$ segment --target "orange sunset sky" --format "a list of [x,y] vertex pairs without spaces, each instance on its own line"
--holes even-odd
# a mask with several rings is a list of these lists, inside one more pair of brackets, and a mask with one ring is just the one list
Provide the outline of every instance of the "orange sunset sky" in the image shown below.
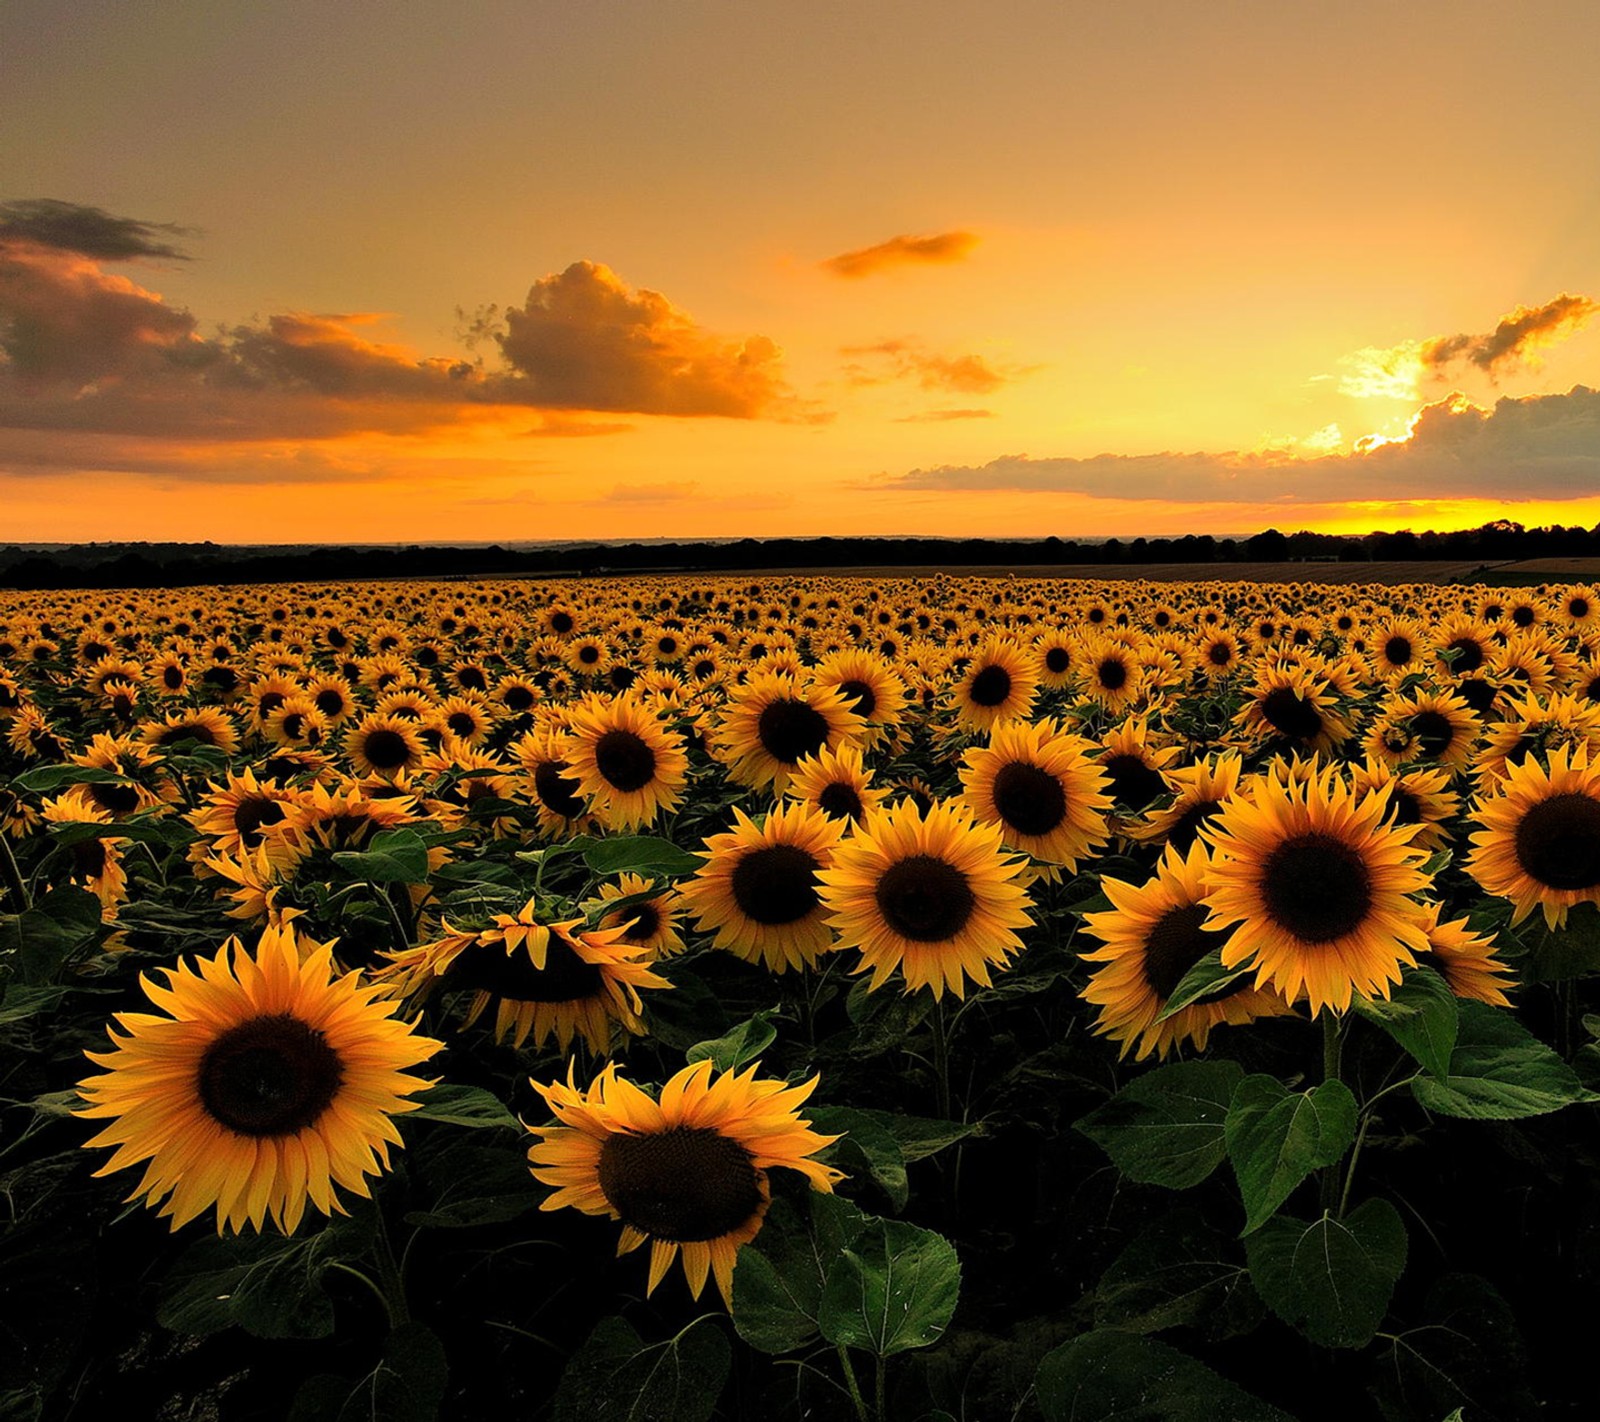
[[944,3],[642,3],[638,0],[83,5],[11,0],[0,14],[0,542],[121,538],[299,542],[857,534],[1112,535],[1466,526],[1504,515],[1528,523],[1600,523],[1600,6],[1583,3]]

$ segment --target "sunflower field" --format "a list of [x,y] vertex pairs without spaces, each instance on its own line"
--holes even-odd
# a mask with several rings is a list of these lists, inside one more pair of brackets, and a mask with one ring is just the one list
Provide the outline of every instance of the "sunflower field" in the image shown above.
[[1595,589],[1088,582],[937,576],[353,583],[0,598],[0,1418],[208,1419],[977,1422],[1589,1419],[1600,1246],[1600,601]]

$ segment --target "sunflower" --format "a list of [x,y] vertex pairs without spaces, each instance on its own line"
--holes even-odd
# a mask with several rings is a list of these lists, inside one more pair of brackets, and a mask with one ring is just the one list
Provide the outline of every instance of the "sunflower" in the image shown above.
[[1037,672],[1040,685],[1049,690],[1063,689],[1072,683],[1080,673],[1081,656],[1076,636],[1070,629],[1059,627],[1051,629],[1035,638],[1033,650],[1038,661]]
[[[115,918],[117,908],[127,895],[127,875],[122,865],[121,846],[128,842],[126,838],[108,835],[74,841],[67,848],[68,878],[94,893],[100,902],[102,918],[108,921]],[[114,817],[92,804],[65,795],[47,802],[43,808],[42,817],[45,822],[66,825],[111,825]]]
[[391,965],[378,975],[398,996],[419,1001],[437,989],[470,991],[473,995],[461,1025],[470,1028],[492,1005],[495,1009],[493,1037],[521,1048],[531,1035],[535,1048],[551,1038],[564,1053],[578,1034],[596,1054],[609,1051],[613,1022],[635,1036],[643,1032],[641,989],[670,988],[670,984],[647,969],[644,948],[624,941],[621,930],[583,930],[581,919],[542,923],[536,900],[531,900],[516,914],[495,914],[489,928],[461,931],[442,920],[440,938],[390,955]]
[[1410,846],[1416,827],[1399,828],[1385,821],[1389,797],[1370,794],[1359,799],[1328,770],[1293,780],[1275,772],[1259,780],[1250,796],[1233,799],[1209,828],[1217,850],[1209,876],[1210,928],[1237,926],[1222,951],[1224,966],[1254,966],[1256,987],[1272,986],[1291,1002],[1307,996],[1313,1016],[1328,1006],[1341,1013],[1349,1008],[1353,994],[1387,998],[1403,967],[1415,965],[1415,953],[1427,947],[1422,907],[1407,896],[1425,887],[1421,852]]
[[1187,854],[1205,825],[1213,819],[1238,790],[1243,763],[1237,752],[1228,752],[1209,760],[1201,760],[1190,766],[1167,770],[1166,777],[1175,794],[1172,802],[1164,808],[1146,810],[1142,819],[1121,824],[1121,829],[1130,839],[1145,843],[1164,843],[1181,854]]
[[1080,653],[1080,664],[1082,671],[1081,693],[1095,702],[1110,714],[1119,715],[1136,702],[1143,693],[1144,672],[1137,653],[1123,641],[1099,634],[1085,640]]
[[1398,769],[1384,760],[1369,758],[1365,765],[1353,764],[1349,767],[1352,786],[1358,797],[1374,792],[1388,793],[1393,823],[1402,826],[1419,825],[1411,844],[1431,852],[1446,846],[1453,837],[1448,824],[1460,811],[1460,796],[1450,789],[1451,777],[1449,770],[1418,768]]
[[680,737],[665,728],[640,698],[625,694],[608,701],[594,701],[574,711],[565,751],[569,775],[576,780],[596,819],[607,828],[630,831],[652,824],[663,812],[670,813],[679,803],[686,780],[687,756]]
[[1112,797],[1116,804],[1134,812],[1144,811],[1157,798],[1168,791],[1167,768],[1179,753],[1176,747],[1154,747],[1150,745],[1147,717],[1130,717],[1109,731],[1101,738],[1096,756],[1100,768],[1109,778]]
[[1205,844],[1196,842],[1185,855],[1169,847],[1157,865],[1155,877],[1141,887],[1108,878],[1100,883],[1114,910],[1084,915],[1084,927],[1106,946],[1081,955],[1085,961],[1100,964],[1082,990],[1083,999],[1101,1010],[1094,1031],[1120,1043],[1123,1058],[1133,1051],[1136,1061],[1156,1053],[1163,1059],[1185,1041],[1204,1051],[1211,1029],[1222,1024],[1241,1025],[1265,1016],[1291,1011],[1278,993],[1252,986],[1245,976],[1161,1021],[1156,1020],[1187,972],[1224,943],[1226,936],[1206,927],[1210,856]]
[[1428,905],[1424,925],[1429,945],[1427,952],[1418,954],[1418,962],[1439,972],[1456,997],[1473,999],[1494,1007],[1511,1007],[1504,991],[1511,968],[1495,956],[1494,939],[1470,932],[1466,917],[1448,923],[1441,921],[1440,905]]
[[848,706],[867,723],[861,738],[861,750],[869,751],[895,739],[899,732],[907,699],[906,684],[884,660],[867,651],[851,648],[828,655],[811,674],[812,685],[837,689],[845,698]]
[[565,735],[552,724],[529,731],[510,748],[523,772],[527,796],[535,807],[540,834],[549,839],[582,833],[595,823],[579,782],[572,774],[567,758],[569,753]]
[[1297,754],[1331,753],[1348,738],[1351,728],[1349,721],[1340,714],[1335,696],[1327,681],[1302,666],[1279,664],[1261,665],[1247,694],[1249,698],[1234,718],[1234,725],[1258,744],[1283,747]]
[[481,747],[487,739],[493,726],[492,715],[480,696],[461,694],[448,697],[426,718],[433,728],[474,749]]
[[865,768],[861,748],[845,741],[836,751],[825,748],[797,763],[785,791],[787,797],[810,805],[831,819],[859,823],[868,811],[882,803],[887,793],[871,786],[872,772]]
[[1225,627],[1213,627],[1203,632],[1196,640],[1197,665],[1208,681],[1215,681],[1233,674],[1239,668],[1242,652],[1239,638]]
[[1029,716],[1038,685],[1037,660],[1008,636],[992,636],[985,640],[972,657],[953,693],[957,724],[970,731],[986,732],[1000,721]]
[[846,739],[860,739],[866,727],[841,691],[815,686],[802,687],[794,678],[774,673],[756,673],[730,699],[713,734],[712,751],[728,765],[728,776],[737,783],[759,789],[770,785],[775,795],[782,795],[800,760],[825,748],[836,749]]
[[1369,632],[1369,642],[1374,673],[1382,680],[1397,681],[1411,672],[1423,670],[1434,651],[1427,633],[1414,617],[1392,616],[1372,626]]
[[97,1175],[148,1162],[135,1192],[177,1228],[215,1205],[218,1231],[261,1230],[268,1217],[285,1234],[296,1230],[309,1200],[325,1216],[341,1210],[334,1185],[368,1196],[367,1177],[388,1168],[388,1146],[402,1144],[392,1118],[421,1104],[408,1098],[432,1084],[405,1072],[442,1048],[393,1016],[395,1003],[381,1001],[379,987],[360,985],[357,973],[334,977],[330,945],[299,940],[292,926],[266,929],[252,955],[232,937],[214,958],[165,970],[166,987],[143,978],[145,995],[166,1015],[117,1013],[112,1052],[85,1054],[106,1072],[80,1082],[79,1093],[89,1102],[76,1115],[111,1120],[87,1145],[119,1147]]
[[418,769],[425,754],[425,748],[415,726],[398,715],[375,712],[362,718],[344,737],[343,750],[359,775],[389,777]]
[[1391,695],[1367,731],[1363,746],[1367,756],[1395,766],[1414,761],[1424,761],[1454,772],[1464,770],[1470,762],[1481,722],[1464,699],[1450,690],[1430,692],[1419,689],[1408,694]]
[[976,825],[967,807],[957,804],[935,804],[925,815],[913,801],[903,801],[887,811],[877,811],[834,851],[834,867],[821,872],[822,896],[840,937],[839,948],[858,947],[862,958],[854,972],[872,971],[869,991],[877,990],[899,967],[909,993],[928,986],[937,1001],[947,987],[960,999],[968,979],[990,987],[990,968],[1006,965],[1023,944],[1014,930],[1032,923],[1019,877],[1025,861],[1002,852],[1000,825]]
[[316,702],[308,695],[294,695],[287,698],[266,715],[263,725],[264,737],[277,749],[316,749],[326,742],[330,726],[327,716],[317,708]]
[[203,838],[194,845],[190,858],[197,859],[216,853],[233,853],[242,848],[254,848],[261,845],[271,827],[283,823],[289,810],[299,797],[298,793],[270,783],[262,784],[249,767],[242,772],[230,775],[224,785],[212,784],[198,807],[187,815],[188,821]]
[[598,894],[603,905],[626,899],[636,900],[629,906],[603,910],[598,923],[599,929],[621,929],[620,941],[647,950],[647,961],[653,961],[683,953],[685,946],[680,930],[681,895],[672,885],[653,893],[651,881],[638,874],[622,873],[615,883],[600,884]]
[[695,914],[698,929],[715,932],[715,945],[749,962],[764,964],[773,974],[813,967],[834,941],[819,892],[819,874],[830,865],[846,825],[801,802],[774,808],[759,826],[735,806],[733,830],[707,838],[708,861],[679,889],[685,909]]
[[1510,768],[1497,793],[1479,802],[1478,817],[1484,829],[1472,836],[1474,850],[1465,867],[1486,892],[1512,901],[1514,926],[1540,907],[1550,929],[1564,927],[1569,908],[1583,902],[1600,903],[1600,764],[1592,763],[1588,747],[1552,749],[1547,772],[1533,756]]
[[1600,705],[1557,693],[1544,702],[1533,696],[1507,704],[1501,721],[1489,728],[1475,762],[1475,783],[1480,793],[1492,791],[1516,766],[1561,746],[1584,746],[1591,755],[1600,754]]
[[1003,846],[1076,872],[1078,862],[1106,843],[1110,780],[1090,757],[1095,748],[1079,737],[1066,733],[1057,723],[1004,722],[994,727],[987,747],[968,748],[960,774],[964,801],[980,823],[1001,825]]
[[234,755],[239,745],[238,733],[230,717],[220,709],[207,706],[190,711],[169,713],[161,723],[149,723],[142,729],[141,736],[145,744],[156,749],[161,749],[189,740],[219,749],[226,756]]
[[810,1158],[839,1138],[816,1134],[799,1112],[819,1078],[794,1087],[780,1080],[756,1079],[757,1065],[712,1079],[712,1062],[703,1059],[679,1071],[662,1089],[659,1104],[608,1066],[587,1091],[578,1091],[570,1068],[567,1085],[533,1083],[557,1118],[554,1125],[528,1128],[539,1139],[529,1150],[530,1170],[541,1183],[557,1187],[540,1209],[572,1208],[622,1221],[619,1256],[650,1243],[649,1294],[680,1255],[691,1293],[698,1298],[710,1273],[731,1309],[732,1277],[739,1247],[759,1234],[770,1201],[769,1170],[778,1166],[802,1173],[814,1189],[829,1193],[843,1174]]

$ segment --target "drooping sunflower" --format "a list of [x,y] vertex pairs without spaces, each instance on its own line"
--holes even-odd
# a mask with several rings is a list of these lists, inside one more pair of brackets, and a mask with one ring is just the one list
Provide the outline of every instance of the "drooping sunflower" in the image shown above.
[[1222,952],[1225,966],[1253,965],[1256,987],[1272,986],[1291,1002],[1307,997],[1313,1016],[1326,1006],[1344,1013],[1354,994],[1387,998],[1403,967],[1415,965],[1415,953],[1427,947],[1423,907],[1409,896],[1427,886],[1419,867],[1424,855],[1409,844],[1417,829],[1388,823],[1389,797],[1372,793],[1358,799],[1332,770],[1290,779],[1275,770],[1228,804],[1210,826],[1216,852],[1208,877],[1211,928],[1236,926]]
[[[72,881],[94,893],[100,902],[103,920],[114,920],[118,907],[127,895],[128,879],[122,861],[122,848],[128,841],[113,834],[73,841],[67,848],[67,874]],[[114,817],[90,803],[65,795],[46,802],[42,812],[43,821],[66,826],[91,824],[111,826]]]
[[1429,904],[1424,924],[1429,946],[1427,952],[1417,954],[1419,963],[1438,971],[1456,996],[1476,1000],[1495,1007],[1512,1006],[1503,989],[1512,983],[1512,968],[1495,956],[1495,944],[1492,938],[1470,932],[1466,916],[1451,922],[1443,922],[1439,904]]
[[574,710],[565,752],[569,775],[576,779],[596,818],[609,829],[631,830],[652,824],[664,811],[670,813],[681,800],[688,763],[681,737],[667,729],[640,698],[625,693],[608,701],[595,700]]
[[1100,768],[1109,779],[1111,794],[1115,804],[1135,813],[1143,811],[1158,797],[1170,789],[1166,777],[1168,768],[1179,753],[1176,747],[1151,745],[1147,717],[1129,717],[1111,729],[1101,738],[1096,756]]
[[782,795],[800,760],[825,748],[835,749],[846,739],[860,739],[866,724],[841,691],[817,686],[804,686],[792,677],[773,673],[757,673],[730,698],[713,735],[712,752],[727,764],[730,779],[758,790],[770,785],[775,795]]
[[1390,800],[1392,821],[1400,826],[1415,825],[1419,827],[1411,842],[1415,847],[1431,852],[1445,846],[1453,837],[1448,823],[1460,812],[1460,796],[1450,788],[1452,778],[1448,770],[1416,767],[1399,769],[1380,759],[1369,759],[1364,765],[1352,763],[1349,768],[1352,787],[1358,797],[1370,793],[1387,793]]
[[1302,666],[1283,664],[1264,664],[1257,672],[1248,693],[1248,699],[1233,720],[1241,732],[1259,744],[1282,746],[1297,754],[1331,753],[1350,735],[1351,724],[1341,713],[1336,699],[1326,680]]
[[1205,825],[1219,813],[1226,802],[1238,791],[1243,763],[1237,752],[1228,752],[1209,759],[1203,759],[1190,766],[1166,770],[1166,778],[1174,793],[1173,801],[1164,808],[1147,810],[1141,819],[1123,822],[1121,829],[1129,838],[1145,843],[1164,843],[1183,855],[1187,854]]
[[1477,816],[1484,828],[1470,838],[1474,848],[1465,868],[1488,893],[1511,900],[1514,926],[1539,907],[1550,929],[1564,927],[1570,907],[1583,902],[1600,903],[1600,764],[1592,761],[1587,746],[1572,747],[1560,746],[1550,752],[1548,772],[1533,755],[1511,767],[1495,793],[1481,800]]
[[862,960],[853,971],[873,973],[868,991],[876,991],[900,968],[908,993],[928,986],[937,1001],[946,989],[963,998],[968,980],[990,987],[990,969],[1006,965],[1022,944],[1015,930],[1032,923],[1020,877],[1026,861],[1003,853],[1000,825],[976,825],[964,804],[934,804],[926,814],[910,799],[887,810],[876,811],[834,850],[834,867],[821,872],[822,895],[843,948],[858,948]]
[[551,724],[530,731],[514,743],[512,750],[525,775],[526,792],[536,811],[539,831],[547,839],[561,838],[582,833],[594,823],[586,798],[582,795],[580,783],[572,773],[567,758],[569,752],[566,735]]
[[207,706],[188,711],[169,713],[162,722],[145,724],[140,733],[145,744],[155,749],[160,749],[189,740],[218,749],[230,757],[239,749],[239,735],[230,717],[220,709]]
[[964,800],[980,823],[1001,825],[1003,846],[1075,872],[1079,862],[1104,844],[1108,838],[1107,817],[1112,807],[1109,778],[1091,758],[1096,748],[1052,722],[1003,722],[994,727],[987,746],[968,748],[960,774]]
[[988,637],[974,653],[953,693],[957,724],[970,731],[986,732],[999,722],[1028,716],[1038,688],[1037,660],[1009,636]]
[[740,1246],[759,1234],[770,1200],[769,1169],[786,1168],[802,1173],[814,1189],[829,1193],[843,1174],[810,1158],[839,1138],[817,1134],[799,1112],[819,1078],[792,1087],[780,1080],[756,1079],[757,1065],[712,1079],[712,1062],[705,1059],[679,1071],[662,1089],[659,1103],[608,1066],[586,1091],[578,1090],[570,1070],[567,1085],[533,1083],[557,1118],[554,1125],[528,1128],[539,1139],[529,1150],[530,1170],[541,1183],[557,1187],[540,1209],[572,1208],[622,1221],[619,1256],[650,1243],[649,1294],[679,1256],[692,1294],[698,1299],[710,1274],[731,1308],[732,1276]]
[[1600,753],[1600,705],[1557,693],[1543,701],[1533,696],[1506,704],[1500,721],[1489,726],[1477,755],[1474,770],[1476,786],[1480,793],[1492,793],[1513,767],[1562,747],[1585,747],[1592,758]]
[[494,1006],[493,1038],[521,1047],[531,1036],[535,1048],[551,1038],[564,1053],[578,1034],[599,1055],[609,1051],[613,1022],[632,1035],[643,1033],[641,989],[670,988],[670,983],[648,970],[643,946],[624,942],[620,930],[584,930],[581,919],[544,922],[534,899],[515,914],[495,914],[489,928],[457,930],[441,919],[441,937],[390,955],[391,966],[378,975],[397,996],[418,1002],[436,991],[464,990],[473,993],[461,1025],[468,1028]]
[[1084,915],[1084,926],[1106,946],[1081,955],[1085,961],[1100,964],[1082,990],[1081,997],[1101,1010],[1093,1031],[1119,1042],[1123,1058],[1133,1051],[1136,1061],[1156,1053],[1163,1059],[1182,1043],[1191,1042],[1203,1052],[1212,1028],[1224,1024],[1238,1025],[1291,1011],[1280,994],[1253,986],[1246,977],[1237,978],[1218,994],[1196,1001],[1160,1022],[1156,1020],[1187,972],[1225,942],[1226,935],[1207,928],[1210,856],[1205,844],[1196,842],[1185,855],[1169,847],[1158,863],[1155,877],[1140,887],[1107,877],[1100,883],[1115,910]]
[[872,785],[872,772],[865,767],[860,746],[845,741],[836,751],[825,749],[798,762],[785,791],[787,797],[812,806],[831,819],[859,823],[867,812],[883,802],[887,792]]
[[81,1082],[78,1091],[90,1103],[74,1114],[111,1122],[85,1145],[118,1147],[97,1176],[145,1162],[144,1176],[129,1199],[142,1196],[177,1228],[214,1206],[219,1230],[261,1229],[269,1216],[277,1230],[292,1234],[310,1202],[325,1216],[341,1210],[334,1186],[369,1195],[367,1179],[388,1167],[388,1146],[402,1144],[392,1118],[421,1104],[408,1099],[432,1083],[405,1073],[443,1047],[394,1016],[395,1007],[354,973],[335,977],[329,945],[298,939],[292,925],[266,929],[252,954],[231,937],[214,958],[165,970],[166,986],[143,979],[145,994],[165,1014],[117,1013],[112,1052],[85,1054],[106,1072]]
[[714,932],[716,946],[778,974],[812,967],[834,941],[820,894],[819,874],[828,867],[847,825],[803,803],[793,802],[774,808],[759,826],[736,807],[734,829],[706,839],[708,862],[679,887],[684,909],[695,914],[698,929]]

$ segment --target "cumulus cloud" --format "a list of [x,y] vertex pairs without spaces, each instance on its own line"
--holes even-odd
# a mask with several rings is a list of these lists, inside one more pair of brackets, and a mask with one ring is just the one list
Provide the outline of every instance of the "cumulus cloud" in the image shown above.
[[978,243],[977,235],[964,230],[925,236],[898,235],[876,245],[839,254],[820,263],[821,268],[838,277],[850,279],[865,277],[891,268],[909,265],[950,263],[964,259]]
[[1586,296],[1563,294],[1538,307],[1519,306],[1499,320],[1493,331],[1480,334],[1461,333],[1407,341],[1388,348],[1366,347],[1340,359],[1350,372],[1340,380],[1340,393],[1358,398],[1417,399],[1424,379],[1446,380],[1454,367],[1471,366],[1493,378],[1505,370],[1533,361],[1538,350],[1572,335],[1600,310],[1600,304]]
[[[288,313],[204,333],[197,317],[144,286],[104,269],[106,261],[181,257],[160,235],[180,229],[111,216],[96,209],[42,200],[0,206],[0,427],[217,440],[316,439],[356,433],[412,434],[480,423],[498,409],[543,411],[540,434],[611,433],[620,426],[581,424],[574,412],[765,418],[815,418],[795,400],[784,379],[780,351],[765,335],[725,339],[706,330],[658,292],[632,289],[602,264],[580,262],[535,283],[523,305],[458,313],[471,355],[424,356],[381,337],[379,312]],[[478,347],[499,359],[487,364]]]
[[773,413],[790,403],[777,346],[763,335],[733,341],[711,335],[657,291],[631,289],[605,265],[583,260],[535,283],[523,305],[503,312],[504,329],[494,336],[507,363],[526,389],[528,403],[549,407],[687,416],[712,415],[751,418]]
[[1407,498],[1490,497],[1505,499],[1563,499],[1592,495],[1600,486],[1600,392],[1579,384],[1566,394],[1499,399],[1491,411],[1456,394],[1421,409],[1404,440],[1368,443],[1349,454],[1289,460],[1276,452],[1166,452],[1132,456],[1104,454],[1083,458],[1031,458],[1025,454],[1002,456],[981,466],[949,465],[911,471],[887,481],[891,490],[1067,493],[1122,500],[1301,505]]
[[1021,368],[1001,370],[992,365],[983,357],[975,354],[950,356],[930,351],[915,341],[895,339],[869,345],[844,347],[841,354],[868,358],[868,363],[854,362],[846,367],[845,375],[853,385],[874,385],[894,380],[913,379],[925,390],[941,390],[969,394],[988,394],[1027,371]]
[[33,199],[0,203],[0,243],[36,245],[101,261],[119,262],[142,259],[189,260],[189,256],[165,237],[193,235],[192,229],[115,216],[99,208],[50,199]]

